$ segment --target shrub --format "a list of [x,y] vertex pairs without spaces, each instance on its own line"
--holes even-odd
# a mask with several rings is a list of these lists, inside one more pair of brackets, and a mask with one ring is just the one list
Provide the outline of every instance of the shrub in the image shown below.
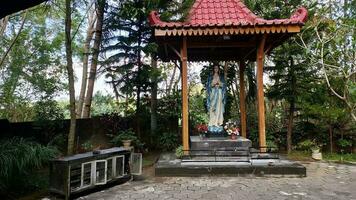
[[339,139],[337,142],[337,144],[340,148],[342,153],[346,151],[348,148],[352,147],[352,141],[350,140],[344,139]]
[[182,158],[184,154],[183,147],[181,144],[180,146],[176,148],[175,154],[177,158]]
[[91,141],[89,140],[85,142],[86,143],[81,144],[81,147],[85,152],[92,151],[94,146],[93,145]]
[[178,145],[178,138],[177,134],[169,132],[164,132],[163,134],[159,136],[159,144],[162,150],[167,151],[171,151],[175,149]]
[[277,143],[272,140],[267,140],[266,143],[267,147],[270,148],[271,151],[277,151],[278,149],[278,145],[276,144]]
[[319,147],[316,143],[316,142],[309,139],[303,141],[299,143],[298,142],[297,149],[305,151],[310,151],[314,149],[318,149]]
[[24,138],[10,138],[12,139],[0,140],[0,189],[1,193],[6,192],[10,189],[17,186],[21,187],[21,191],[23,191],[32,186],[29,185],[31,183],[33,188],[33,179],[28,177],[33,176],[33,172],[41,168],[57,155],[58,155],[58,151],[54,147],[48,146],[44,146],[38,143],[23,139]]

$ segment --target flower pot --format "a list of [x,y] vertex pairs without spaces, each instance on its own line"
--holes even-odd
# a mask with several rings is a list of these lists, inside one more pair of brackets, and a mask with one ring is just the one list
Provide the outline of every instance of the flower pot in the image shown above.
[[312,152],[312,158],[315,160],[322,160],[322,153],[320,152]]
[[122,140],[123,145],[125,148],[129,148],[131,145],[131,140]]
[[232,133],[231,138],[232,140],[236,140],[237,139],[237,135],[233,134]]
[[312,158],[316,160],[322,160],[322,153],[320,152],[320,148],[316,148],[312,149]]

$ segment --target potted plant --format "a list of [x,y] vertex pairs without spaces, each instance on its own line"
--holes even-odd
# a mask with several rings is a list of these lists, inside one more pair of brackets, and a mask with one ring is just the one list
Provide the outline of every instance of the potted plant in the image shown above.
[[298,148],[306,152],[310,152],[310,150],[312,154],[312,158],[316,160],[321,160],[322,158],[322,153],[320,151],[321,145],[320,145],[314,140],[313,140],[308,139],[303,141],[298,144]]
[[320,151],[320,146],[318,144],[314,144],[311,148],[312,154],[312,158],[316,160],[322,160],[322,153]]
[[118,135],[115,136],[112,140],[113,143],[117,145],[119,145],[121,143],[125,148],[129,148],[131,145],[132,141],[138,140],[135,134],[136,133],[131,130],[133,129],[127,129],[129,130],[120,131]]

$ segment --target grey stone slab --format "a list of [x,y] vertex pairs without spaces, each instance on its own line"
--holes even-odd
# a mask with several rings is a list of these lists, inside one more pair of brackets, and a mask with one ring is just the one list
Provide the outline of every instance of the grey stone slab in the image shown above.
[[[193,161],[189,162],[182,162],[179,160],[174,158],[174,156],[169,156],[163,155],[155,165],[155,176],[194,176],[217,175],[242,176],[251,174],[255,176],[278,175],[289,176],[287,175],[293,176],[306,177],[306,168],[302,165],[296,162],[286,160],[276,159],[270,159],[256,160],[249,162],[204,162],[206,161],[198,162]],[[169,160],[168,158],[171,158],[175,160]]]
[[[152,177],[145,181],[135,181],[127,183],[123,185],[119,185],[104,191],[90,194],[78,199],[96,200],[101,198],[106,200],[117,199],[137,199],[140,195],[144,194],[143,200],[154,199],[149,196],[150,192],[142,193],[144,190],[150,191],[154,188],[153,194],[158,195],[157,199],[245,199],[243,200],[270,199],[283,200],[287,199],[324,200],[349,200],[356,199],[356,165],[351,166],[343,165],[334,165],[330,168],[328,163],[318,162],[313,162],[309,163],[303,163],[309,175],[303,178],[293,178],[285,177],[281,178],[267,177],[251,177],[219,176],[183,177],[168,177],[158,178]],[[164,190],[169,189],[169,191]]]

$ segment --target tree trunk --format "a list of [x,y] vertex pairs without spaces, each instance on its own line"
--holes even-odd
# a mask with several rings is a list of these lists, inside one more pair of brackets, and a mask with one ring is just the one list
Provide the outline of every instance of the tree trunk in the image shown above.
[[[151,138],[150,136],[151,140],[152,140],[157,130],[157,79],[155,76],[153,79],[151,95]],[[157,70],[157,61],[152,55],[151,59],[151,63],[153,70]]]
[[8,16],[4,17],[4,18],[0,20],[0,37],[2,37],[6,29],[8,22],[9,16]]
[[331,125],[329,125],[329,137],[330,149],[330,153],[333,153],[333,129]]
[[293,100],[290,104],[289,113],[288,121],[287,136],[287,150],[288,154],[291,153],[292,149],[292,135],[293,125],[294,117],[294,113],[295,107],[294,102]]
[[99,50],[102,38],[102,30],[104,14],[105,2],[105,0],[98,0],[96,3],[96,10],[97,20],[95,30],[95,35],[93,47],[93,53],[91,63],[90,71],[89,75],[87,91],[84,104],[83,113],[82,117],[84,118],[88,118],[90,116],[90,112],[91,106],[94,87],[95,77],[96,79],[97,66],[98,62]]
[[77,113],[77,117],[80,118],[82,117],[82,113],[84,100],[85,96],[85,92],[87,84],[87,79],[88,63],[90,51],[90,45],[93,35],[94,31],[95,17],[95,12],[92,10],[91,10],[88,16],[88,25],[87,29],[86,38],[84,44],[83,67],[80,94],[79,96]]
[[294,69],[294,62],[293,57],[289,57],[290,63],[289,76],[291,76],[291,96],[289,100],[289,104],[290,104],[288,121],[287,136],[287,152],[288,154],[291,153],[292,149],[292,135],[294,119],[295,103],[296,82],[296,79]]
[[181,71],[180,69],[179,72],[179,76],[177,80],[175,82],[173,87],[173,91],[175,91],[175,93],[178,89],[178,84],[181,79],[181,74],[182,76]]
[[70,155],[74,153],[74,146],[75,132],[76,126],[75,99],[74,78],[73,66],[72,57],[72,49],[71,28],[71,11],[72,13],[71,4],[71,0],[66,0],[66,4],[65,29],[65,46],[66,50],[67,70],[68,75],[69,91],[70,97],[69,95],[70,107],[70,127],[68,137],[68,143],[67,154]]
[[172,76],[169,83],[167,95],[165,96],[169,96],[171,93],[172,88],[175,77],[177,66],[176,62],[174,62],[174,67]]
[[[137,55],[137,68],[136,89],[136,110],[135,114],[136,118],[136,132],[139,138],[141,138],[141,127],[140,123],[141,119],[140,115],[141,113],[141,100],[140,96],[141,92],[141,73],[142,67],[141,54],[141,50],[142,49],[138,48],[136,53]],[[137,39],[137,45],[140,46],[141,46],[142,42],[142,38],[140,34]],[[138,31],[139,33],[142,31],[142,27],[141,23],[138,27]]]
[[[18,32],[12,41],[9,47],[5,52],[3,56],[0,61],[0,69],[1,69],[4,62],[8,54],[11,50],[18,38],[24,26],[26,20],[27,14],[27,9],[24,13],[22,21],[19,29]],[[5,28],[8,22],[6,19],[6,24],[4,24]],[[2,34],[0,35],[1,37],[2,35]],[[5,32],[5,29],[4,30]]]

